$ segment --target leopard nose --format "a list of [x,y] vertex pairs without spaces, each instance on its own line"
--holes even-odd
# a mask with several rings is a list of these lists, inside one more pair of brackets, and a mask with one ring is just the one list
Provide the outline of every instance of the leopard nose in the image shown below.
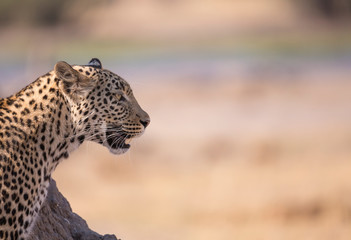
[[139,122],[144,126],[145,129],[150,123],[150,118],[147,112],[146,112],[139,107],[139,112],[135,115],[139,118]]
[[140,122],[144,127],[145,129],[150,123],[150,119],[143,119],[145,120],[140,120]]

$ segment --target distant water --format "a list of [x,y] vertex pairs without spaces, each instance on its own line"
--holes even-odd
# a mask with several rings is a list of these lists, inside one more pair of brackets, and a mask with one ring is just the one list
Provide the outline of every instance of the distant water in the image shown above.
[[[101,58],[104,67],[118,74],[132,82],[135,81],[148,83],[156,81],[189,81],[203,83],[210,82],[214,82],[218,80],[231,81],[238,81],[266,79],[279,80],[288,80],[300,79],[300,75],[309,75],[313,79],[317,79],[321,75],[325,79],[335,80],[337,78],[345,78],[351,75],[351,55],[311,56],[267,55],[232,53],[213,53],[209,54],[201,53],[175,54],[152,56],[141,56],[113,59],[110,57],[105,59]],[[29,83],[33,81],[39,76],[53,69],[55,61],[29,61],[24,59],[8,62],[0,57],[0,97],[3,97],[19,90]],[[86,64],[90,59],[84,60],[79,58],[79,64]]]

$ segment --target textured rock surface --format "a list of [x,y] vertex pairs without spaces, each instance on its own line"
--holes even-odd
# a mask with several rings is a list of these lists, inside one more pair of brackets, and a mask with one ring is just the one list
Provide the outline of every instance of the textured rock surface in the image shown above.
[[106,235],[102,236],[91,230],[89,228],[86,222],[79,216],[73,212],[68,202],[58,190],[55,181],[51,180],[48,196],[40,211],[38,219],[29,238],[31,240],[42,240],[46,239],[55,240],[118,240],[114,235]]

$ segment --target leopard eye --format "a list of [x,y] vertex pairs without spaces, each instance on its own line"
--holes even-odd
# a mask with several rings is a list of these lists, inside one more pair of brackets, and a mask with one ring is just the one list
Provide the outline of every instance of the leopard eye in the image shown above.
[[116,99],[119,100],[123,97],[122,96],[121,94],[115,94]]
[[127,99],[122,95],[124,94],[115,94],[116,99],[119,101],[124,101]]

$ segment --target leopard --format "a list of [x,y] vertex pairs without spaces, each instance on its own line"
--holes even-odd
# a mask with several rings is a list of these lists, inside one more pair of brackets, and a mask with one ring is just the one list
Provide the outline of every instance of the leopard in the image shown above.
[[102,67],[101,61],[97,58],[93,58],[87,65],[71,65],[64,61],[60,61],[56,63],[53,70],[38,78],[20,91],[9,97],[0,99],[0,239],[17,239],[24,240],[31,236],[32,229],[42,205],[47,196],[52,173],[60,162],[68,158],[70,153],[75,150],[85,141],[95,142],[107,148],[111,153],[116,155],[125,153],[130,149],[132,140],[142,135],[150,122],[150,117],[139,105],[128,82],[118,75]]

